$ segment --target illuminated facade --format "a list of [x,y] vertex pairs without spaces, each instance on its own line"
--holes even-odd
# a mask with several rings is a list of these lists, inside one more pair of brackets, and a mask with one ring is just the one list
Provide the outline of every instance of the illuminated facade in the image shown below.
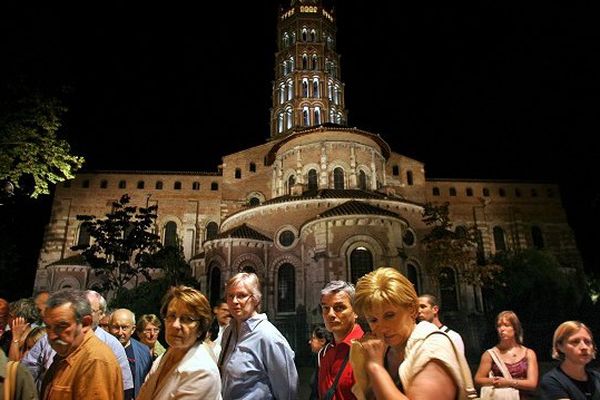
[[[157,230],[165,243],[174,243],[177,236],[201,286],[212,302],[223,296],[223,283],[239,270],[255,271],[263,283],[263,308],[301,353],[305,351],[310,325],[322,322],[319,310],[319,292],[323,285],[333,279],[356,281],[359,276],[379,266],[393,266],[410,278],[419,292],[433,292],[441,297],[445,321],[469,328],[468,319],[483,313],[480,291],[461,282],[461,276],[449,264],[445,279],[435,284],[428,275],[420,239],[428,232],[421,215],[424,202],[449,202],[454,227],[478,227],[486,256],[506,249],[538,247],[552,251],[567,268],[581,269],[581,260],[555,184],[529,182],[445,180],[427,178],[423,162],[395,153],[380,135],[346,126],[347,113],[336,45],[336,15],[319,1],[295,1],[280,12],[277,28],[279,45],[275,58],[277,67],[273,86],[270,141],[223,157],[217,173],[162,171],[102,171],[82,174],[56,190],[50,223],[47,227],[36,278],[35,288],[55,290],[65,287],[93,287],[98,280],[69,247],[89,240],[75,215],[81,214],[103,215],[122,194],[130,194],[134,206],[158,205]],[[468,346],[478,346],[477,331],[461,331]]]

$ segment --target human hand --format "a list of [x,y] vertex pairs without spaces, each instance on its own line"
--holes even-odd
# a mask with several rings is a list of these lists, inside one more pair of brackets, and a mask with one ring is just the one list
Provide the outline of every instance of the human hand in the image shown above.
[[29,325],[23,317],[17,317],[12,320],[11,325],[11,329],[13,336],[13,340],[24,340],[25,338],[23,337]]
[[365,352],[367,365],[369,363],[375,363],[382,366],[384,365],[384,359],[387,345],[382,339],[377,337],[374,333],[366,333],[362,338],[358,340],[362,346]]

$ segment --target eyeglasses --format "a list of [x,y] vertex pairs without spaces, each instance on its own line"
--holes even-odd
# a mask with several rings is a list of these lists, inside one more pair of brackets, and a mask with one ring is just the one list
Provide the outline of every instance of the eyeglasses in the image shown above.
[[247,301],[252,296],[251,294],[240,292],[242,293],[237,293],[227,294],[227,298],[231,300],[233,300],[237,298],[238,301],[243,302]]
[[167,314],[165,318],[166,322],[170,324],[174,323],[178,318],[181,325],[191,325],[201,320],[187,315],[178,316],[174,314]]

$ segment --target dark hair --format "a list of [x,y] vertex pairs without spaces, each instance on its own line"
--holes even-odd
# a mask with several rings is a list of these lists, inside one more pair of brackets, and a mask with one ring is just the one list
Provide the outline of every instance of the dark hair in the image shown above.
[[217,339],[220,327],[220,326],[217,319],[213,318],[207,334],[210,340],[213,341]]
[[52,309],[70,303],[71,308],[74,313],[75,319],[77,323],[81,323],[84,316],[92,315],[92,310],[91,305],[84,292],[79,290],[69,289],[63,289],[51,295],[47,301],[47,309]]
[[312,333],[316,338],[321,340],[325,339],[325,343],[329,343],[333,341],[333,337],[331,333],[325,328],[321,326],[316,326],[318,327],[315,327]]

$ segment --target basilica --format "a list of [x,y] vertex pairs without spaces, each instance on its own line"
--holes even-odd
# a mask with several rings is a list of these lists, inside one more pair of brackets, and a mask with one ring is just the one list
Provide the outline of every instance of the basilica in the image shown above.
[[445,320],[456,323],[467,343],[478,344],[477,331],[464,322],[485,312],[480,289],[466,284],[452,264],[437,282],[427,274],[427,261],[421,241],[429,228],[422,220],[423,204],[448,202],[453,229],[476,228],[480,233],[481,252],[488,256],[500,251],[533,247],[542,248],[556,255],[566,270],[581,269],[581,259],[565,214],[557,185],[540,182],[440,179],[427,176],[423,162],[395,152],[379,134],[348,126],[344,83],[341,79],[340,56],[336,51],[337,15],[320,0],[293,0],[278,12],[276,49],[269,140],[224,156],[214,172],[178,171],[96,171],[83,173],[57,187],[39,259],[34,289],[93,288],[100,280],[71,247],[91,240],[76,215],[104,215],[123,194],[129,194],[132,206],[158,205],[157,230],[164,244],[181,243],[193,275],[212,302],[224,295],[224,281],[239,271],[257,272],[263,287],[263,309],[296,349],[305,347],[311,326],[322,322],[319,307],[319,291],[327,281],[339,279],[355,282],[360,276],[379,266],[393,266],[408,277],[419,293],[432,292],[440,297]]

